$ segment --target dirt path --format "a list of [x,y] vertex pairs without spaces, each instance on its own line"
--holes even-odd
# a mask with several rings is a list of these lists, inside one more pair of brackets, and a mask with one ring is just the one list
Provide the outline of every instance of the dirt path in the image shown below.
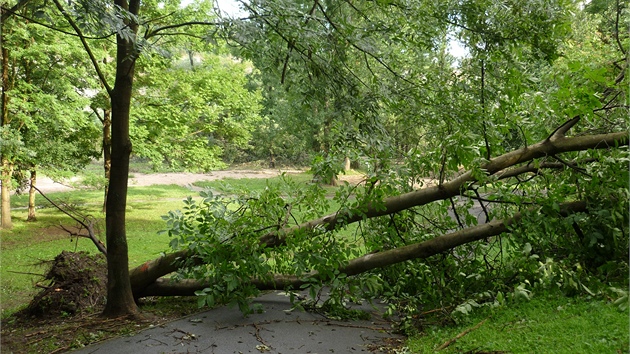
[[[304,170],[281,170],[264,169],[260,170],[229,170],[215,171],[208,173],[158,173],[152,174],[134,173],[130,174],[129,186],[172,185],[191,186],[194,182],[219,180],[226,178],[269,178],[277,176],[283,173],[300,173]],[[43,192],[69,191],[75,189],[70,185],[78,180],[76,179],[72,180],[67,183],[58,183],[48,178],[44,177],[38,179],[37,186]],[[364,177],[357,175],[352,175],[348,176],[341,176],[341,180],[347,180],[350,182],[358,182]]]
[[237,179],[244,178],[269,178],[277,176],[283,173],[299,173],[304,171],[296,170],[284,170],[286,171],[265,169],[266,170],[232,170],[214,171],[210,173],[201,174],[197,173],[161,173],[151,174],[133,173],[129,181],[129,186],[171,185],[172,184],[183,186],[188,186],[200,181],[208,181],[219,180],[227,178],[233,178]]

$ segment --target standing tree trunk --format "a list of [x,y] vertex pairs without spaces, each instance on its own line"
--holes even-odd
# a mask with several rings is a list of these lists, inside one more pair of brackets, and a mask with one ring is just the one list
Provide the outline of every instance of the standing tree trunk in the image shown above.
[[[1,189],[0,193],[1,195],[0,228],[7,229],[12,229],[12,224],[10,206],[10,191],[11,179],[13,171],[13,167],[5,153],[7,152],[3,152],[1,158]],[[1,113],[0,126],[4,126],[9,124],[8,111],[8,100],[7,91],[9,87],[8,70],[9,72],[8,61],[8,49],[1,47],[2,57],[2,78]],[[2,29],[0,26],[0,43],[2,38]]]
[[269,166],[270,168],[274,168],[276,167],[275,158],[272,147],[270,147],[269,150],[270,155]]
[[108,109],[104,111],[102,125],[103,123],[103,159],[104,175],[106,179],[106,183],[104,189],[104,193],[103,212],[106,212],[107,197],[109,185],[110,178],[111,164],[111,147],[112,143],[111,138],[111,110]]
[[[132,147],[129,135],[129,119],[135,61],[136,55],[133,43],[119,35],[117,37],[117,61],[115,83],[110,95],[111,101],[111,162],[110,179],[106,205],[106,233],[108,274],[107,295],[107,303],[103,315],[110,317],[125,315],[136,315],[138,311],[133,296],[129,277],[128,258],[128,246],[126,236],[126,204],[128,184],[129,160]],[[115,0],[115,4],[135,15],[139,12],[140,0]],[[135,34],[138,27],[136,23],[128,22],[129,27]]]
[[13,225],[10,210],[10,190],[11,178],[13,170],[11,165],[8,160],[3,155],[2,159],[1,186],[1,219],[0,228],[5,229],[11,229]]
[[137,55],[134,42],[138,28],[138,24],[134,22],[139,10],[140,0],[114,0],[114,5],[133,16],[123,16],[125,26],[123,30],[130,32],[124,34],[118,33],[116,39],[117,46],[115,82],[113,89],[109,86],[79,27],[64,9],[59,0],[53,0],[56,6],[78,35],[98,75],[101,82],[108,92],[111,104],[111,164],[109,185],[105,203],[106,217],[106,239],[108,276],[107,291],[107,300],[103,315],[108,317],[129,316],[135,316],[139,313],[133,297],[129,276],[128,261],[128,247],[126,235],[126,203],[128,186],[129,160],[132,147],[129,135],[129,119],[135,63]]
[[30,172],[30,184],[29,193],[28,208],[28,212],[27,221],[36,221],[35,207],[36,189],[35,190],[36,184],[36,171],[34,167]]

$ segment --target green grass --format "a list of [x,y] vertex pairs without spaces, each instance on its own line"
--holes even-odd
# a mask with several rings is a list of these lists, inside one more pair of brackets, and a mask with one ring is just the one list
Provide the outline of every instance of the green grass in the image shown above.
[[[408,340],[408,348],[413,353],[433,353],[439,346],[467,330],[471,330],[440,353],[496,352],[515,353],[627,353],[629,348],[629,322],[628,311],[620,311],[617,306],[602,300],[584,297],[569,298],[554,294],[546,294],[533,297],[530,301],[509,304],[504,307],[481,310],[464,319],[460,325],[449,327],[433,327],[425,328],[424,332]],[[486,319],[477,329],[475,326]]]
[[[36,204],[45,208],[37,209],[37,222],[25,222],[27,210],[23,209],[12,209],[14,227],[11,231],[2,230],[0,281],[0,306],[3,316],[25,306],[37,291],[34,285],[43,279],[39,276],[25,273],[43,274],[46,269],[42,261],[52,259],[64,250],[98,252],[90,240],[83,238],[71,238],[57,225],[74,226],[75,222],[52,207],[39,195]],[[198,195],[185,187],[173,186],[153,186],[151,187],[133,187],[129,189],[127,213],[127,233],[129,249],[129,262],[132,267],[157,257],[160,253],[169,251],[169,236],[157,232],[165,228],[165,224],[161,217],[169,211],[181,208],[183,198]],[[91,215],[99,220],[100,236],[104,241],[104,215],[101,210],[103,197],[101,191],[73,191],[69,192],[50,193],[48,196],[55,201],[62,201],[74,205],[85,214]],[[11,205],[16,208],[26,204],[26,196],[13,196]]]
[[[283,178],[299,184],[306,184],[313,183],[313,174],[309,172],[304,172],[302,173],[285,173],[284,176],[278,176],[265,179],[252,179],[244,178],[240,179],[232,178],[225,178],[220,180],[206,181],[201,181],[193,183],[194,186],[200,187],[222,192],[230,192],[234,190],[263,190],[269,184],[282,184]],[[328,195],[333,195],[338,187],[334,186],[324,185],[322,186]],[[351,170],[346,172],[347,175],[360,175],[360,172]]]

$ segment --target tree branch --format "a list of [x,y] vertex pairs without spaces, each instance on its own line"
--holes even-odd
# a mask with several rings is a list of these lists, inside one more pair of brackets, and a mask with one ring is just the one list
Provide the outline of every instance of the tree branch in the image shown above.
[[581,173],[587,176],[591,177],[593,177],[589,175],[584,168],[579,167],[576,165],[566,161],[557,156],[553,155],[553,158],[560,162],[563,165],[569,168],[574,170],[579,173]]
[[66,20],[75,31],[80,39],[82,44],[88,55],[93,65],[101,83],[106,90],[110,97],[112,93],[112,90],[98,64],[98,62],[94,56],[86,40],[86,37],[82,33],[80,29],[74,21],[68,14],[59,2],[59,0],[53,0],[57,8],[61,13]]
[[[299,225],[268,233],[259,238],[260,243],[268,247],[276,247],[285,244],[288,237],[299,231],[316,229],[333,230],[337,227],[370,218],[387,215],[461,194],[462,190],[469,189],[476,180],[472,177],[472,173],[469,171],[450,181],[440,186],[427,187],[397,196],[387,198],[376,207],[372,205],[361,206],[357,209],[349,210],[342,210]],[[628,144],[628,132],[620,132],[607,134],[558,139],[553,143],[547,140],[497,157],[482,166],[486,171],[488,175],[492,175],[513,165],[531,160],[536,158],[564,152],[606,148]],[[174,262],[181,259],[186,260],[192,264],[201,264],[201,259],[197,258],[190,259],[194,255],[191,250],[186,249],[158,258],[130,271],[131,279],[136,294],[145,294],[143,289],[160,277],[176,271],[182,267],[180,262]],[[500,221],[494,221],[478,227],[494,228]]]
[[[80,36],[76,33],[69,32],[64,30],[45,23],[24,15],[16,13],[12,15],[24,19],[30,22],[57,32],[70,36],[74,37],[78,37]],[[113,31],[112,33],[105,35],[97,37],[89,36],[84,36],[85,39],[94,40],[101,40],[106,39],[116,34]]]
[[626,55],[626,51],[623,46],[619,38],[619,22],[621,10],[619,0],[616,0],[616,9],[615,30],[614,36],[616,40],[618,47],[623,54]]
[[[35,186],[30,186],[35,189],[41,195],[50,203],[56,208],[60,211],[65,214],[88,230],[88,236],[75,234],[77,236],[81,236],[90,238],[95,245],[99,251],[105,255],[107,255],[107,251],[105,246],[95,235],[92,225],[87,225],[84,221],[73,215],[53,201],[51,199]],[[64,228],[67,232],[68,230]]]
[[[517,176],[528,172],[536,174],[542,169],[561,169],[565,167],[578,168],[577,166],[578,162],[575,161],[568,161],[570,162],[559,163],[546,162],[542,163],[537,167],[530,164],[523,166],[515,168],[503,170],[503,171],[496,174],[497,179],[504,179]],[[578,161],[581,163],[588,163],[596,161],[596,159],[586,159],[582,161]]]
[[[295,44],[295,41],[294,41],[287,43],[288,49],[288,51],[283,65],[283,69],[281,75],[281,79],[280,84],[284,84],[285,79],[291,52],[292,52],[293,48]],[[314,0],[314,3],[311,9],[308,14],[308,16],[305,20],[305,25],[307,25],[313,15],[316,8],[317,8],[318,0]]]
[[463,229],[464,227],[464,226],[461,220],[457,211],[455,203],[453,199],[453,197],[451,197],[447,199],[449,199],[451,206],[452,209],[459,227]]
[[[338,273],[350,276],[360,274],[374,269],[381,268],[413,259],[424,259],[447,251],[461,245],[511,231],[509,226],[519,222],[523,215],[522,213],[516,213],[512,218],[492,221],[488,223],[450,233],[422,242],[400,247],[386,251],[368,254],[354,259],[338,268]],[[213,285],[202,281],[191,279],[186,279],[175,281],[168,279],[158,279],[153,283],[133,294],[137,297],[154,296],[193,296],[196,291]],[[311,272],[300,277],[289,275],[271,275],[267,280],[257,279],[252,279],[251,284],[262,290],[284,289],[288,287],[297,288],[308,283],[307,279],[326,280],[331,271],[324,274],[316,272]],[[571,213],[586,211],[586,203],[580,201],[561,204],[560,216],[565,216]],[[140,288],[134,285],[134,289]],[[182,251],[180,255],[186,252]]]
[[[344,210],[321,217],[291,228],[281,230],[276,233],[270,233],[261,237],[261,242],[269,247],[277,246],[285,243],[287,237],[300,230],[313,230],[317,228],[329,231],[342,226],[362,220],[381,216],[455,196],[468,189],[478,181],[473,175],[472,171],[468,171],[450,181],[437,186],[428,187],[385,199],[377,206],[370,204],[359,209]],[[578,151],[592,149],[601,149],[628,144],[628,132],[621,132],[598,135],[588,135],[570,138],[562,137],[570,125],[575,124],[575,118],[557,129],[553,140],[546,139],[542,142],[501,155],[481,165],[480,169],[485,170],[487,175],[493,175],[511,166],[538,158],[571,151]]]
[[151,31],[147,31],[145,35],[145,39],[148,39],[159,34],[163,31],[170,29],[178,28],[188,26],[198,25],[209,26],[220,26],[224,24],[223,22],[216,22],[196,21],[191,21],[187,22],[164,26],[155,29]]
[[567,131],[571,129],[574,125],[578,123],[580,119],[580,116],[577,116],[566,122],[559,127],[554,130],[547,139],[547,141],[553,141],[564,138]]
[[457,341],[457,340],[461,338],[467,334],[477,329],[483,325],[490,318],[488,317],[473,327],[465,330],[460,333],[453,338],[444,343],[437,348],[436,351],[440,351],[446,348]]
[[483,204],[484,200],[482,200],[482,198],[477,188],[474,188],[473,191],[474,192],[476,197],[479,202],[479,204],[481,207],[487,222],[491,221],[490,220],[490,216],[486,206]]
[[[362,48],[347,37],[343,39],[349,43],[349,44],[360,52],[366,54],[371,57],[375,60],[395,77],[406,82],[414,87],[418,87],[417,84],[404,77],[395,71],[386,63],[380,58],[371,52]],[[325,10],[321,4],[317,3],[317,5],[324,16],[328,22],[338,33],[342,33],[337,26],[329,17]]]
[[9,17],[13,15],[28,3],[31,0],[20,0],[19,2],[9,9],[2,6],[1,9],[2,14],[0,18],[0,23],[4,23]]

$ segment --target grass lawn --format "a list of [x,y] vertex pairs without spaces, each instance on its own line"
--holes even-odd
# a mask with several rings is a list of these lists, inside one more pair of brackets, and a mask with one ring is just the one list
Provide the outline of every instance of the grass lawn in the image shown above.
[[426,327],[422,333],[409,339],[408,346],[411,353],[431,353],[444,344],[462,334],[464,335],[439,352],[444,353],[600,353],[629,353],[629,323],[628,310],[622,311],[612,303],[587,297],[566,297],[561,294],[548,293],[535,296],[529,301],[508,304],[503,307],[479,310],[463,320],[456,326],[446,326]]
[[[220,192],[229,192],[245,190],[249,190],[253,191],[258,190],[264,190],[269,183],[281,183],[283,179],[283,175],[264,179],[250,179],[244,178],[240,179],[232,178],[225,178],[221,180],[205,181],[195,182],[194,185],[201,188],[205,188]],[[289,173],[291,174],[284,174],[287,179],[297,183],[305,184],[310,183],[313,179],[313,175],[309,173]],[[336,187],[330,186],[325,187],[328,193],[334,193]]]
[[[63,250],[97,252],[96,248],[88,238],[72,238],[64,231],[59,228],[60,223],[68,227],[75,226],[75,222],[52,207],[41,196],[37,196],[37,205],[43,208],[37,209],[37,222],[25,222],[27,211],[21,207],[26,205],[26,196],[13,196],[12,200],[14,228],[10,231],[2,230],[0,280],[0,306],[2,310],[2,317],[26,305],[38,289],[34,287],[37,281],[41,281],[41,277],[34,274],[43,274],[46,268],[41,261],[51,260]],[[130,266],[133,267],[169,251],[169,240],[167,235],[158,233],[165,225],[161,217],[170,210],[181,208],[183,199],[198,194],[184,187],[170,186],[133,187],[129,189],[127,217],[127,230]],[[55,202],[61,201],[77,207],[82,213],[92,216],[99,220],[100,236],[104,241],[104,215],[101,210],[103,197],[101,191],[74,191],[47,194]]]

